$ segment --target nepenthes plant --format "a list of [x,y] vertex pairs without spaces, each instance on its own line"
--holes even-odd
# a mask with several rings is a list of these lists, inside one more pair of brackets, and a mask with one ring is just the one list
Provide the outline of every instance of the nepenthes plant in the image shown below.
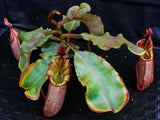
[[[46,117],[50,117],[56,115],[60,110],[63,104],[65,98],[65,94],[67,89],[67,84],[70,80],[71,73],[71,67],[73,71],[74,70],[81,85],[86,87],[85,99],[87,104],[92,111],[100,113],[105,112],[111,111],[115,113],[119,112],[127,103],[129,99],[129,93],[122,79],[117,72],[104,58],[93,53],[91,49],[91,45],[98,46],[98,48],[105,52],[112,48],[119,49],[122,45],[126,45],[129,51],[136,55],[140,57],[136,65],[137,87],[139,90],[143,90],[151,84],[153,80],[153,44],[151,38],[151,36],[153,33],[151,28],[146,29],[147,33],[144,38],[138,41],[136,45],[127,40],[121,33],[116,36],[111,36],[108,32],[104,32],[104,27],[100,17],[96,15],[90,14],[91,8],[87,3],[81,3],[80,6],[74,6],[69,9],[66,15],[62,16],[62,20],[58,22],[53,19],[53,16],[56,14],[61,15],[60,11],[55,10],[51,11],[48,17],[48,20],[51,25],[55,26],[55,29],[44,29],[41,27],[35,30],[27,32],[17,30],[16,28],[13,28],[12,24],[8,22],[7,18],[4,19],[4,23],[10,28],[10,42],[13,53],[15,57],[18,61],[18,66],[21,71],[19,86],[25,90],[25,96],[32,100],[38,100],[41,92],[44,97],[45,101],[43,112]],[[41,58],[31,63],[30,59],[32,52],[39,49],[41,47],[41,53],[39,54]],[[72,32],[79,28],[82,23],[88,28],[88,32],[78,34]],[[80,46],[71,41],[87,41],[87,50],[82,51]],[[49,80],[48,92],[46,97],[43,92],[42,87],[47,80]],[[73,62],[71,65],[70,60],[73,57]]]

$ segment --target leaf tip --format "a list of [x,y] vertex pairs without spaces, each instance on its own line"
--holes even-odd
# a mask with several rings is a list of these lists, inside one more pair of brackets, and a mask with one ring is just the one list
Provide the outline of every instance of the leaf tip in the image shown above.
[[26,97],[30,99],[31,100],[35,101],[38,100],[39,96],[39,93],[37,96],[33,96],[29,94],[29,91],[25,91],[25,93],[24,93]]

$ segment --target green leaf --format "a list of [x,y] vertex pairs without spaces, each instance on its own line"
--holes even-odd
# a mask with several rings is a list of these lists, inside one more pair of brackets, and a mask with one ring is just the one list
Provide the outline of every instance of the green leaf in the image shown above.
[[[63,25],[66,31],[67,30],[69,32],[70,32],[77,29],[80,25],[80,21],[74,20],[72,21],[71,21],[67,23],[63,24]],[[63,15],[63,19],[67,18],[67,17]]]
[[67,13],[67,17],[71,19],[73,19],[73,18],[76,14],[78,16],[79,15],[78,10],[79,12],[80,7],[76,5],[77,6],[73,6],[70,8],[69,9]]
[[45,44],[42,48],[42,52],[44,53],[41,53],[41,55],[46,56],[50,56],[57,55],[58,47],[61,45],[59,43],[52,42]]
[[91,8],[89,5],[90,4],[85,3],[81,3],[79,8],[79,6],[74,6],[69,9],[67,13],[67,16],[65,16],[71,20],[76,20],[75,22],[73,25],[73,21],[68,23],[71,23],[67,25],[66,24],[65,28],[67,31],[71,31],[75,23],[75,29],[77,28],[78,24],[77,22],[76,24],[76,21],[80,21],[86,24],[90,30],[92,34],[96,35],[100,35],[104,34],[104,27],[100,17],[98,16],[87,13],[88,12],[90,12]]
[[77,6],[77,5],[70,8],[69,9],[67,13],[67,16],[69,19],[78,18],[80,17],[91,10],[91,8],[89,4],[85,3],[81,3],[79,8],[79,6]]
[[83,15],[79,20],[83,21],[88,25],[91,30],[91,33],[95,35],[100,35],[104,34],[104,26],[102,22],[100,17],[98,16],[87,13]]
[[32,37],[33,36],[37,33],[40,32],[44,33],[43,32],[44,30],[41,26],[40,28],[36,28],[38,29],[32,31],[26,32],[21,31],[18,37],[21,44],[24,40],[25,41],[30,40]]
[[90,4],[85,3],[81,3],[79,8],[79,6],[74,6],[69,9],[67,13],[67,16],[63,16],[63,19],[69,18],[70,19],[73,21],[69,21],[71,22],[66,23],[63,25],[66,31],[67,30],[69,32],[74,31],[72,30],[76,30],[76,28],[80,26],[80,21],[79,20],[72,20],[73,18],[79,18],[80,17],[91,10],[90,6],[88,5]]
[[121,78],[120,78],[118,74],[110,64],[102,58],[92,53],[85,51],[78,51],[80,52],[76,52],[74,58],[74,63],[77,76],[82,85],[87,87],[87,89],[85,95],[87,103],[91,110],[98,112],[101,112],[112,111],[115,113],[121,110],[126,103],[128,102],[129,98],[129,94],[127,89]]
[[30,62],[30,60],[31,52],[26,52],[28,53],[22,54],[21,53],[20,57],[19,61],[18,66],[22,73],[23,73],[28,66],[29,66]]
[[84,14],[91,11],[91,8],[89,4],[85,3],[81,3],[80,6],[81,10],[80,8],[79,14],[81,15],[85,15]]
[[51,35],[45,36],[45,34],[43,33],[50,31],[50,29],[46,29],[44,30],[43,28],[39,28],[39,29],[29,32],[21,32],[19,36],[19,38],[22,43],[20,46],[21,52],[23,53],[30,52],[38,47],[42,46],[48,39]]
[[120,45],[127,45],[128,49],[134,54],[139,55],[143,55],[145,52],[145,50],[139,47],[138,47],[130,42],[124,38],[122,34],[120,34],[114,37],[115,36],[111,36],[108,32],[103,35],[99,36],[97,36],[92,34],[84,33],[81,34],[83,38],[83,39],[87,40],[91,40],[95,46],[96,44],[100,49],[105,50],[109,50],[111,48],[116,48],[116,49],[120,47],[122,46]]
[[32,50],[37,49],[38,46],[42,46],[48,39],[48,37],[50,37],[49,35],[47,36],[44,35],[44,33],[50,31],[49,29],[44,30],[42,27],[40,28],[39,28],[35,30],[28,32],[20,32],[19,37],[18,35],[21,44],[20,47],[21,51],[21,55],[19,61],[19,65],[18,63],[19,69],[22,71],[20,72],[24,72],[24,71],[28,66],[30,63],[30,58]]
[[53,57],[47,57],[40,59],[33,63],[29,65],[22,75],[21,76],[19,84],[19,86],[25,89],[25,94],[28,98],[32,100],[36,100],[38,99],[40,94],[40,90],[45,81],[47,77],[47,74],[46,73],[49,67],[48,64],[52,61],[50,60],[56,57],[51,56]]

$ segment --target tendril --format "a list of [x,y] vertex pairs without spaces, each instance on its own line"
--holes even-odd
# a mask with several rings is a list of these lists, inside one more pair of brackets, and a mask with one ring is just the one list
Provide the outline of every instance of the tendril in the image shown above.
[[56,10],[53,10],[49,13],[48,18],[48,22],[52,25],[56,27],[57,27],[58,23],[54,20],[52,18],[54,14],[60,15],[61,13],[60,12]]

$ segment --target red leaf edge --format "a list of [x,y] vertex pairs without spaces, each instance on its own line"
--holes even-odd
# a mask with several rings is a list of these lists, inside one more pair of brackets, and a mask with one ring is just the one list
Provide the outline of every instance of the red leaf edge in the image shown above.
[[[86,102],[89,108],[94,112],[98,113],[109,112],[111,110],[105,110],[107,111],[103,110],[105,111],[96,110],[88,103],[86,97],[85,100],[86,98]],[[126,99],[123,105],[120,109],[119,111],[128,103],[129,99],[129,93],[126,87],[125,86],[126,94]],[[119,76],[118,76],[121,82],[125,85],[122,78]],[[112,106],[111,111],[115,113],[114,111],[115,111]]]

